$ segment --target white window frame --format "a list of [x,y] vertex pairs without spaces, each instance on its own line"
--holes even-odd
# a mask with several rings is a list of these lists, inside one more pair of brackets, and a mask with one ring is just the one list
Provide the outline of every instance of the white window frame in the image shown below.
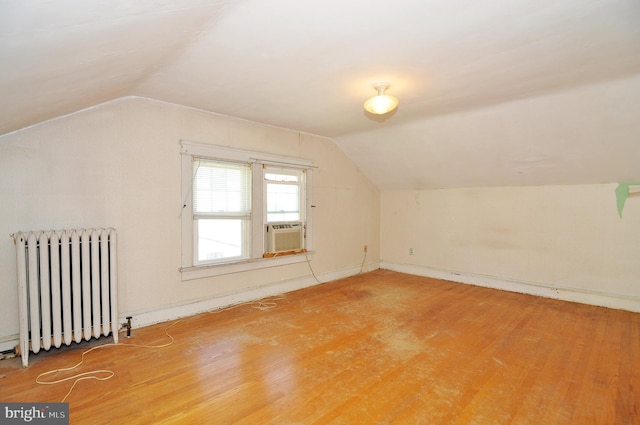
[[[193,224],[192,228],[193,236],[193,263],[195,266],[200,265],[207,265],[213,263],[221,263],[239,261],[249,258],[249,254],[251,245],[251,222],[252,218],[251,197],[251,175],[252,171],[249,164],[227,161],[213,160],[199,156],[192,156],[192,188],[196,186],[196,176],[197,172],[194,168],[196,163],[201,164],[198,166],[206,166],[227,168],[239,170],[248,173],[243,180],[247,185],[242,193],[246,194],[248,202],[248,209],[241,212],[231,212],[203,211],[193,214]],[[242,233],[242,249],[239,255],[225,259],[217,260],[199,260],[199,242],[198,238],[200,221],[195,218],[204,219],[208,218],[215,219],[235,219],[241,221]],[[191,205],[195,204],[191,199]],[[211,164],[206,165],[207,161]],[[191,193],[196,190],[192,189]]]
[[[294,168],[285,166],[274,166],[264,165],[262,174],[263,178],[262,182],[264,199],[263,206],[263,219],[265,223],[273,223],[293,221],[306,223],[306,178],[307,170]],[[284,184],[291,184],[297,186],[299,189],[299,216],[298,220],[276,220],[268,221],[267,201],[267,184],[271,182],[266,179],[265,175],[270,173],[275,174],[282,174],[297,175],[299,180],[295,183],[281,183]]]
[[[311,196],[313,162],[309,160],[266,153],[241,150],[227,147],[182,140],[180,141],[182,198],[181,207],[181,234],[182,256],[180,272],[183,280],[188,280],[296,263],[303,262],[312,255]],[[194,157],[209,158],[215,160],[250,164],[252,168],[252,185],[251,240],[248,248],[249,258],[240,260],[199,265],[194,261],[194,239],[192,199],[193,172],[192,167]],[[305,224],[305,248],[308,253],[282,256],[271,258],[263,258],[264,248],[264,230],[266,223],[266,188],[263,175],[265,167],[304,170],[304,208],[301,208],[301,217]]]

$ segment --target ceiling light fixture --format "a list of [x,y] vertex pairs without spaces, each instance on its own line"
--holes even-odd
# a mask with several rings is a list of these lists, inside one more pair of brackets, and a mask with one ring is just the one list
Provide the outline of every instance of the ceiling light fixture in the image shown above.
[[370,98],[364,104],[364,109],[371,113],[380,115],[388,113],[396,108],[399,102],[396,97],[385,94],[385,90],[389,88],[389,83],[377,83],[372,86],[378,91],[378,95]]

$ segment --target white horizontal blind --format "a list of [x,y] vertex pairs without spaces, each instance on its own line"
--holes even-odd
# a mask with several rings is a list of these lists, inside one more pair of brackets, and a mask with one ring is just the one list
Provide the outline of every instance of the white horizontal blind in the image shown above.
[[193,210],[194,217],[239,217],[251,215],[251,170],[249,165],[223,162],[194,157]]

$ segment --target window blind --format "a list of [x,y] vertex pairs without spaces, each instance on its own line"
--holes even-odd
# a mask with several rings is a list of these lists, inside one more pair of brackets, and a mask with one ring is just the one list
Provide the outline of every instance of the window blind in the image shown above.
[[195,173],[193,185],[193,210],[194,216],[207,217],[222,217],[245,216],[251,215],[251,171],[250,166],[246,164],[230,163],[201,158],[194,158],[194,167]]

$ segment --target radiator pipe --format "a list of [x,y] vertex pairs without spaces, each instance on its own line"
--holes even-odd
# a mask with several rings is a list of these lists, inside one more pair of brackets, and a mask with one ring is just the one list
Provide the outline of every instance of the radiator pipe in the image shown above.
[[131,329],[132,327],[131,322],[132,316],[128,316],[126,317],[127,321],[124,326],[127,330],[127,334],[126,337],[129,338],[131,337]]

